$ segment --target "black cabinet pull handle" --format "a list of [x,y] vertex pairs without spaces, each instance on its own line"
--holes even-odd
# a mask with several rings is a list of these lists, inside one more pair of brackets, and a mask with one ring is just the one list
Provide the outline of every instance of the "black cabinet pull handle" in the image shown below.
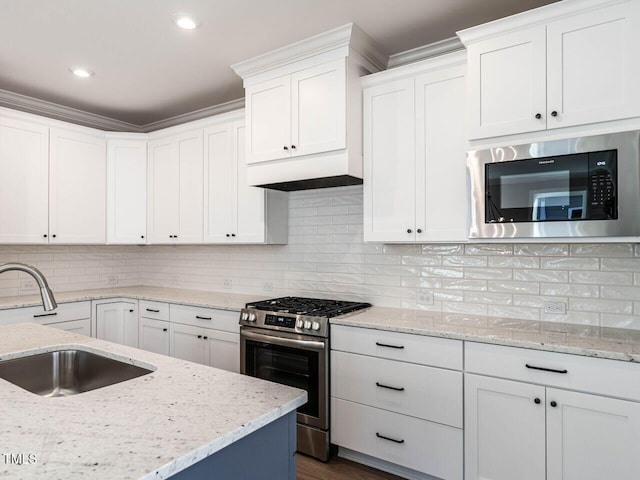
[[550,406],[554,408],[557,407],[557,402],[555,401],[551,401],[550,404]]
[[407,233],[412,233],[412,229],[407,229]]
[[197,338],[200,339],[202,338],[202,335],[197,335]]
[[534,401],[535,404],[540,404],[541,402],[540,398],[535,398]]
[[527,364],[525,364],[526,368],[543,371],[555,373],[565,374],[568,373],[568,370],[564,369],[563,370],[547,368],[543,367],[539,367]]
[[286,146],[284,146],[283,149],[288,151],[290,149]]
[[397,349],[404,349],[405,347],[401,345],[393,345],[376,342],[376,345],[382,347],[392,348]]
[[541,119],[542,117],[543,116],[539,113],[538,112],[535,116],[536,119]]
[[44,317],[55,316],[59,313],[57,312],[50,312],[52,313],[34,314],[33,317],[35,318]]
[[236,237],[236,234],[234,233],[231,234],[232,237]]
[[292,150],[293,149],[296,149],[296,146],[295,145],[291,145]]
[[169,330],[167,328],[163,328],[163,332],[167,332]]
[[53,234],[52,237],[55,238],[56,238],[56,234]]
[[402,439],[400,439],[400,440],[385,436],[382,435],[377,432],[376,433],[376,437],[396,443],[400,444],[404,444],[402,443],[406,442]]
[[47,234],[45,234],[44,233],[43,238],[47,238]]
[[552,111],[551,114],[551,116],[556,117],[558,114],[558,112],[556,111]]
[[141,235],[141,239],[144,239],[145,238],[144,235]]
[[422,233],[422,229],[418,228],[417,231],[417,233],[420,233],[418,234]]
[[403,387],[395,387],[382,384],[378,382],[376,382],[376,386],[382,388],[388,389],[396,391],[403,391],[406,389]]
[[206,340],[209,338],[207,336],[203,336],[203,339]]
[[129,312],[132,313],[134,312],[134,309],[130,309]]
[[157,309],[146,308],[146,311],[154,313],[159,313],[160,311],[161,310]]
[[226,237],[230,237],[230,233],[229,235],[227,232]]
[[196,319],[205,320],[212,320],[212,317],[207,317],[196,315],[195,317]]

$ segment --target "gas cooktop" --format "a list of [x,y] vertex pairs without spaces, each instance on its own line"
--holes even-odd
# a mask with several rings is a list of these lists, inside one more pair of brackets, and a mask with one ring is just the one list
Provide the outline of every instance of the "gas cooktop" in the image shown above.
[[248,303],[245,308],[282,313],[289,313],[295,315],[320,316],[329,318],[370,307],[369,303],[322,299],[299,297],[282,297],[274,299],[256,302]]

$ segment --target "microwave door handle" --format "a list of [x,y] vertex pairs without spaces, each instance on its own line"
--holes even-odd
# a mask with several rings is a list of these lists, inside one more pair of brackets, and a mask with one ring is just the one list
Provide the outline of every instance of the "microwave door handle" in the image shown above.
[[242,331],[240,335],[249,339],[277,345],[295,348],[300,348],[312,350],[321,350],[325,349],[325,342],[304,340],[290,339],[276,336],[266,335],[249,331]]

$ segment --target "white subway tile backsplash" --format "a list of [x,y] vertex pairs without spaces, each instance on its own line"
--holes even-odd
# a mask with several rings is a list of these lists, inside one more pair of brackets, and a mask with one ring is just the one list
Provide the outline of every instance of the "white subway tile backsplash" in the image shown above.
[[[289,243],[285,245],[95,246],[0,246],[0,263],[20,261],[33,264],[46,274],[54,290],[66,291],[90,288],[108,288],[108,276],[117,275],[119,286],[140,284],[246,293],[264,296],[263,285],[265,281],[273,282],[273,296],[286,295],[317,296],[369,301],[375,305],[457,313],[532,319],[555,323],[568,323],[640,329],[640,244],[380,244],[363,242],[363,198],[361,186],[351,186],[289,193]],[[0,275],[0,296],[34,294],[20,289],[21,274],[10,272]],[[565,302],[568,308],[566,315],[543,314],[544,301]],[[417,305],[417,292],[423,290],[434,294],[434,305]],[[231,279],[232,289],[223,288],[226,279]]]

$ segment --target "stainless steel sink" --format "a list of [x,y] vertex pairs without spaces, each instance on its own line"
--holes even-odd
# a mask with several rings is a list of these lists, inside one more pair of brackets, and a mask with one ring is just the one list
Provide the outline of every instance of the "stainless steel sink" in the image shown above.
[[43,396],[50,397],[69,396],[97,389],[139,377],[152,372],[151,370],[126,363],[83,350],[69,349],[27,356],[0,362],[0,377],[30,392]]

